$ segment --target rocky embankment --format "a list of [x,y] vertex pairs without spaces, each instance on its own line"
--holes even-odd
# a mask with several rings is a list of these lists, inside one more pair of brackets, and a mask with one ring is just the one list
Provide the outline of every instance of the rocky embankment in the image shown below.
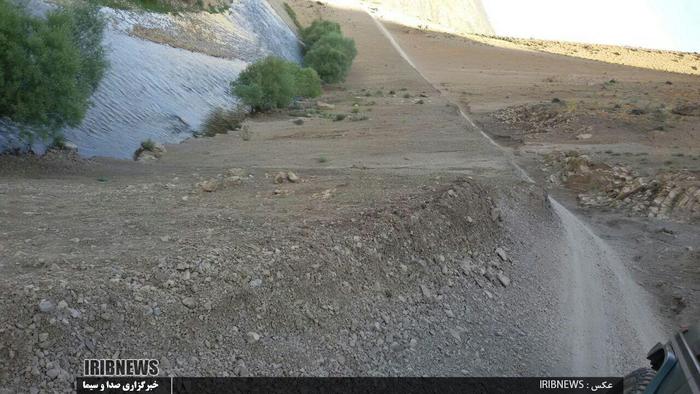
[[697,222],[700,217],[700,181],[696,172],[688,171],[662,171],[650,176],[643,176],[633,169],[622,165],[610,165],[594,162],[586,155],[573,151],[564,153],[556,152],[547,156],[545,170],[551,172],[549,179],[551,183],[562,184],[578,192],[578,203],[588,207],[607,207],[618,208],[645,216],[663,219],[671,219],[689,222]]
[[[534,322],[516,321],[508,316],[524,313],[530,303],[521,292],[534,275],[548,276],[526,260],[516,259],[528,237],[518,233],[524,217],[530,219],[532,230],[552,220],[552,214],[535,189],[524,189],[520,196],[530,196],[517,203],[510,197],[466,178],[342,217],[309,220],[290,226],[273,222],[246,223],[229,242],[214,244],[161,237],[160,242],[172,244],[171,253],[154,255],[145,251],[136,264],[122,264],[117,256],[98,264],[66,257],[60,265],[40,262],[12,280],[1,281],[4,296],[0,302],[0,371],[5,391],[28,386],[32,392],[47,391],[68,392],[84,358],[151,357],[160,359],[163,375],[273,376],[394,375],[512,373],[527,368],[525,363],[507,367],[499,363],[500,355],[485,351],[493,341],[505,342],[526,354],[538,337]],[[236,181],[225,187],[242,187],[255,180],[236,171]],[[536,205],[526,213],[511,210],[523,202]],[[301,181],[296,174],[287,173],[280,182]],[[218,193],[199,184],[201,194]],[[528,343],[519,340],[530,335]]]

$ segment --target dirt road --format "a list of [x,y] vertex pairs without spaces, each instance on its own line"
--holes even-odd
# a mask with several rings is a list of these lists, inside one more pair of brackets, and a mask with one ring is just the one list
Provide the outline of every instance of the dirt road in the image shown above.
[[[593,375],[614,369],[616,365],[623,365],[630,354],[642,354],[662,338],[664,331],[659,316],[655,315],[649,305],[653,301],[631,278],[630,274],[615,252],[584,223],[549,195],[549,200],[558,216],[565,234],[564,250],[559,260],[562,270],[560,296],[564,301],[560,314],[563,329],[557,333],[562,344],[566,344],[571,357],[568,366],[560,371],[584,375]],[[376,24],[397,51],[426,81],[430,82],[379,20],[373,17]],[[466,120],[471,132],[478,132],[493,145],[497,145],[460,107],[460,115]],[[504,155],[510,158],[511,164],[522,179],[528,182],[534,182],[524,169],[514,161],[509,150],[501,148]]]

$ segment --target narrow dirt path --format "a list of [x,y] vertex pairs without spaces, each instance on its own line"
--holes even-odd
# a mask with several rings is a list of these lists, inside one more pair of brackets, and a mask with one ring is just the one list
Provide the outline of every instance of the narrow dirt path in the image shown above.
[[[560,372],[584,375],[594,375],[626,370],[625,363],[634,361],[655,343],[663,338],[662,324],[649,307],[650,299],[639,286],[633,282],[629,273],[615,252],[583,222],[549,195],[549,201],[560,220],[565,233],[565,243],[562,257],[559,262],[564,274],[559,291],[561,302],[562,329],[553,334],[560,336],[559,340],[570,356]],[[461,115],[473,131],[478,131],[481,135],[505,154],[519,177],[527,182],[534,183],[531,177],[516,163],[511,151],[497,144],[466,114],[458,102],[454,104],[459,107]],[[384,25],[371,12],[367,11],[380,30],[406,62],[439,92],[439,87],[425,76]]]

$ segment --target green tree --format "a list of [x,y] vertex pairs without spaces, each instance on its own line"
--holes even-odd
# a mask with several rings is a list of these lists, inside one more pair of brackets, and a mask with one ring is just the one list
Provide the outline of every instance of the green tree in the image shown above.
[[343,36],[339,33],[332,32],[323,36],[309,49],[304,58],[304,65],[313,68],[324,82],[329,83],[335,83],[344,81],[357,54],[357,52],[354,40]]
[[311,68],[301,68],[295,65],[295,73],[296,93],[298,96],[311,98],[320,96],[322,92],[321,87],[321,81],[319,76],[315,70]]
[[301,38],[304,43],[306,51],[310,50],[316,42],[329,33],[337,33],[342,35],[341,29],[338,23],[320,19],[318,19],[313,21],[311,25],[301,30]]
[[79,126],[89,106],[91,94],[97,86],[106,66],[101,45],[104,23],[94,7],[71,7],[49,12],[45,18],[33,17],[23,8],[15,5],[6,0],[0,0],[0,114],[20,124],[31,138],[37,133],[42,138],[59,133],[62,126]]
[[236,80],[231,83],[232,92],[242,100],[244,104],[251,106],[253,112],[265,111],[277,108],[283,108],[289,106],[295,97],[316,97],[321,93],[320,80],[313,70],[302,69],[297,65],[274,56],[270,56],[251,65],[241,72]]

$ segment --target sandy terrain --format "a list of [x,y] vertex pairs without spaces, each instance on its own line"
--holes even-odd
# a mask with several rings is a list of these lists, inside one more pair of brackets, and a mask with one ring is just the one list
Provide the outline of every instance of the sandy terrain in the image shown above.
[[[669,327],[693,315],[686,309],[662,310],[677,289],[670,282],[685,288],[681,295],[695,301],[696,276],[675,276],[677,261],[664,262],[666,276],[657,275],[650,267],[659,262],[644,251],[658,249],[657,234],[618,220],[616,233],[610,216],[595,210],[588,225],[550,198],[542,186],[526,181],[510,153],[491,143],[459,110],[477,112],[479,122],[486,125],[492,111],[545,99],[553,90],[540,81],[552,75],[572,75],[561,91],[584,95],[611,78],[631,84],[660,76],[654,72],[551,55],[495,48],[457,38],[411,31],[392,25],[387,33],[362,10],[349,10],[299,0],[290,2],[304,24],[319,16],[340,22],[345,32],[356,40],[359,53],[347,82],[327,87],[321,100],[335,107],[314,112],[297,109],[252,118],[247,122],[252,138],[246,142],[236,133],[171,145],[162,159],[146,164],[105,159],[81,160],[53,153],[44,158],[0,156],[0,289],[5,296],[0,299],[0,392],[14,392],[18,386],[66,393],[84,358],[158,357],[165,375],[286,376],[371,375],[514,375],[621,374],[642,365],[645,349]],[[693,243],[692,224],[663,224],[677,234],[663,253],[670,255]],[[542,185],[535,154],[524,154],[519,160]],[[637,282],[649,287],[657,279],[656,299],[648,298]],[[675,86],[695,81],[686,75],[667,75]],[[411,56],[420,73],[397,51],[397,46]],[[650,243],[635,246],[631,237]],[[633,251],[644,257],[632,260]],[[335,122],[335,114],[348,116]]]
[[610,45],[592,44],[558,41],[491,36],[485,35],[465,34],[467,38],[495,46],[513,49],[532,50],[564,55],[586,59],[669,72],[696,75],[700,75],[700,54],[685,52],[648,49]]
[[[628,254],[627,263],[638,281],[664,301],[667,306],[663,313],[680,324],[689,324],[698,313],[697,305],[700,277],[697,228],[700,217],[700,206],[679,206],[685,196],[697,199],[698,177],[700,170],[700,118],[693,108],[700,102],[700,81],[699,77],[622,66],[546,53],[499,47],[441,33],[429,33],[394,25],[391,29],[407,52],[430,81],[441,87],[443,93],[457,102],[499,143],[514,148],[519,162],[552,192],[568,200],[572,206],[580,204],[598,230],[614,240],[623,254]],[[620,203],[607,197],[610,193],[620,193],[640,178],[643,182],[659,181],[661,188],[634,196]],[[576,152],[583,160],[562,161],[558,152]],[[654,206],[655,199],[670,206],[661,216]]]

